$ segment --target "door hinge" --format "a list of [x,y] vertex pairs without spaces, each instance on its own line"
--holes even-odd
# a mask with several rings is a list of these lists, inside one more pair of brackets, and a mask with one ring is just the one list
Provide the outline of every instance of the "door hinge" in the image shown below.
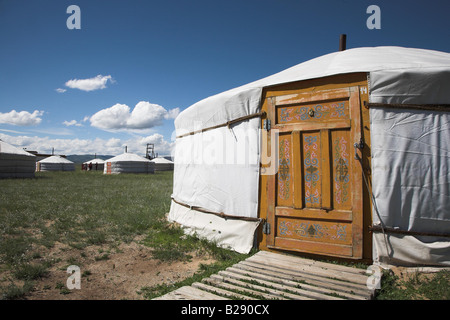
[[263,130],[270,131],[271,127],[271,123],[270,119],[265,119],[263,123],[263,127],[265,129]]
[[269,224],[266,220],[266,222],[264,222],[263,226],[263,230],[262,230],[264,234],[270,234],[271,230],[270,231],[271,227],[270,229],[270,222]]

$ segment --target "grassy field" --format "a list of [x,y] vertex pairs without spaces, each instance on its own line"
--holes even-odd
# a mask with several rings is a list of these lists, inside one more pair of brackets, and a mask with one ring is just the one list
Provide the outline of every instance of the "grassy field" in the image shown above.
[[137,234],[144,232],[162,220],[169,209],[172,181],[172,172],[159,173],[154,175],[104,175],[100,172],[50,172],[36,173],[36,179],[12,179],[0,180],[0,187],[2,191],[0,195],[0,234],[3,240],[0,247],[3,262],[11,264],[23,263],[28,257],[26,253],[33,242],[50,247],[57,241],[81,248],[94,244],[116,241],[129,241]]
[[[105,268],[115,268],[118,263],[114,258],[123,255],[124,246],[138,243],[139,247],[124,258],[132,260],[142,254],[143,247],[151,252],[150,257],[144,256],[142,269],[135,279],[140,284],[140,277],[158,267],[162,270],[169,269],[171,262],[177,268],[199,257],[209,257],[209,263],[200,263],[193,274],[168,281],[162,281],[150,286],[143,284],[137,288],[140,299],[150,299],[210,275],[248,257],[228,250],[217,248],[214,244],[189,236],[184,236],[181,229],[167,222],[165,215],[169,210],[173,176],[173,172],[160,172],[148,175],[135,174],[105,175],[100,172],[81,172],[78,167],[76,172],[48,172],[36,173],[35,179],[0,179],[0,299],[28,299],[39,289],[41,293],[40,298],[47,298],[42,293],[58,290],[55,300],[71,293],[62,282],[68,276],[64,271],[70,264],[83,265],[84,288],[94,282],[106,281],[113,277],[109,271],[95,269],[102,263]],[[450,299],[449,273],[444,271],[432,278],[418,275],[406,281],[387,274],[378,299]],[[58,272],[62,274],[59,279],[53,275]],[[156,271],[155,278],[163,271]],[[119,295],[116,299],[128,299]],[[129,274],[130,270],[124,270],[124,274]],[[90,295],[81,297],[89,300]]]
[[[232,261],[246,257],[221,249],[192,237],[186,237],[181,241],[183,234],[180,228],[169,225],[164,216],[169,211],[172,188],[173,172],[160,172],[148,175],[138,174],[106,175],[94,171],[88,172],[80,171],[77,165],[77,172],[37,172],[35,179],[0,179],[0,276],[0,297],[7,299],[21,298],[32,292],[39,281],[49,276],[49,271],[53,264],[62,262],[44,255],[56,245],[66,248],[77,250],[77,257],[71,257],[67,264],[86,255],[87,250],[92,246],[112,248],[116,248],[122,243],[128,243],[139,237],[143,245],[151,247],[153,258],[162,261],[188,261],[195,254],[209,254],[218,258],[217,268],[223,267],[219,261]],[[168,290],[172,286],[158,286],[154,288],[144,288],[142,295],[149,298]],[[108,253],[99,253],[94,260],[108,259]]]

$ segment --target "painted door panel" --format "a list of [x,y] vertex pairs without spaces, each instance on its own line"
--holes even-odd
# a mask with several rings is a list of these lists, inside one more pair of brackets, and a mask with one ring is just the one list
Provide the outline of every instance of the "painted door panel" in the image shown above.
[[274,125],[271,130],[275,130],[279,135],[272,135],[278,150],[278,172],[268,178],[268,222],[273,228],[267,239],[268,247],[354,258],[362,258],[362,196],[361,169],[355,157],[354,143],[360,141],[361,131],[359,86],[309,93],[287,95],[267,98],[268,117]]

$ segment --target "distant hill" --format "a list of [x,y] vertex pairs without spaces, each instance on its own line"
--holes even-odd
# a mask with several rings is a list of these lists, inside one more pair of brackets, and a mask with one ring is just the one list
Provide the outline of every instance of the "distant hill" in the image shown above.
[[67,159],[75,163],[83,163],[90,160],[94,159],[95,157],[104,160],[106,160],[111,158],[115,156],[109,155],[99,155],[95,156],[95,155],[86,154],[84,155],[69,155],[68,154]]

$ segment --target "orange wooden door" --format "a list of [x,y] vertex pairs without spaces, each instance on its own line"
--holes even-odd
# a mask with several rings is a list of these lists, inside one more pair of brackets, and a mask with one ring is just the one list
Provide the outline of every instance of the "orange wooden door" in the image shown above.
[[268,220],[271,230],[267,237],[268,248],[275,248],[358,259],[362,257],[362,173],[361,166],[355,158],[355,142],[360,142],[361,134],[359,87],[351,87],[310,93],[294,94],[267,98],[268,117],[272,125],[271,129],[279,134],[270,144],[276,143],[278,154],[278,173],[268,177]]

